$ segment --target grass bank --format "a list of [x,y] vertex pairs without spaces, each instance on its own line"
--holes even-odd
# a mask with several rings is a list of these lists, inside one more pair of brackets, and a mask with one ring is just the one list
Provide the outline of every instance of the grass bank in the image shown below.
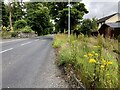
[[78,81],[82,83],[86,88],[117,88],[118,86],[118,54],[115,52],[113,51],[118,51],[118,41],[113,39],[105,38],[101,37],[103,36],[93,37],[88,37],[83,35],[79,35],[79,36],[77,39],[75,36],[71,35],[69,39],[68,39],[67,35],[63,34],[60,34],[56,35],[53,42],[53,46],[58,52],[57,51],[57,56],[58,66],[63,66],[66,70],[66,76],[68,81],[71,81],[71,72],[74,73],[74,74]]

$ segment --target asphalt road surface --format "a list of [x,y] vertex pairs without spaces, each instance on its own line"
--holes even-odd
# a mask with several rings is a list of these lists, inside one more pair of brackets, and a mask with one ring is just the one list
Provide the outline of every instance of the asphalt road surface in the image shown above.
[[2,88],[67,88],[68,86],[66,82],[60,76],[60,72],[56,65],[55,64],[55,56],[54,51],[52,47],[53,36],[43,36],[39,37],[26,39],[17,39],[7,40],[3,40],[3,42],[0,42],[2,45],[2,50],[0,51],[0,55],[2,55]]

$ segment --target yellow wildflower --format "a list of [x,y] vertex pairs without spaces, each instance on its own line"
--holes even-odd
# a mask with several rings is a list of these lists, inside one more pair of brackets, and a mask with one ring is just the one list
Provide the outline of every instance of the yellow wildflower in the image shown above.
[[97,46],[92,46],[95,48],[97,48]]
[[105,65],[106,64],[106,60],[102,59],[103,64]]
[[84,57],[87,57],[87,55],[84,55]]
[[106,66],[102,65],[101,64],[101,68],[104,68]]
[[96,56],[98,56],[98,53],[95,53]]
[[95,48],[99,48],[101,46],[92,46]]
[[91,57],[94,55],[90,53],[87,55]]
[[107,64],[112,65],[112,62],[110,61],[108,62],[107,63]]
[[95,59],[91,59],[90,58],[89,63],[96,63],[96,60]]

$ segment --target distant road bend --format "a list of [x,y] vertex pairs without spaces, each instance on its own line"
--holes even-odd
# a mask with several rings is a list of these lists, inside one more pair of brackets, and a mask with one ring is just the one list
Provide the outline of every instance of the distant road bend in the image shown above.
[[42,36],[34,38],[24,39],[17,39],[7,40],[3,40],[3,42],[0,42],[2,45],[2,51],[0,51],[0,53],[2,56],[2,88],[67,88],[68,86],[65,82],[60,76],[59,78],[60,72],[56,65],[55,64],[55,58],[54,51],[52,47],[53,35],[49,35],[51,36]]

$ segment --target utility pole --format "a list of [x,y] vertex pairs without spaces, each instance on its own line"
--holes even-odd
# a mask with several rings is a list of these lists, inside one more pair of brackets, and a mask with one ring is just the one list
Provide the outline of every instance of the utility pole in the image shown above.
[[68,39],[70,36],[70,0],[68,0]]

